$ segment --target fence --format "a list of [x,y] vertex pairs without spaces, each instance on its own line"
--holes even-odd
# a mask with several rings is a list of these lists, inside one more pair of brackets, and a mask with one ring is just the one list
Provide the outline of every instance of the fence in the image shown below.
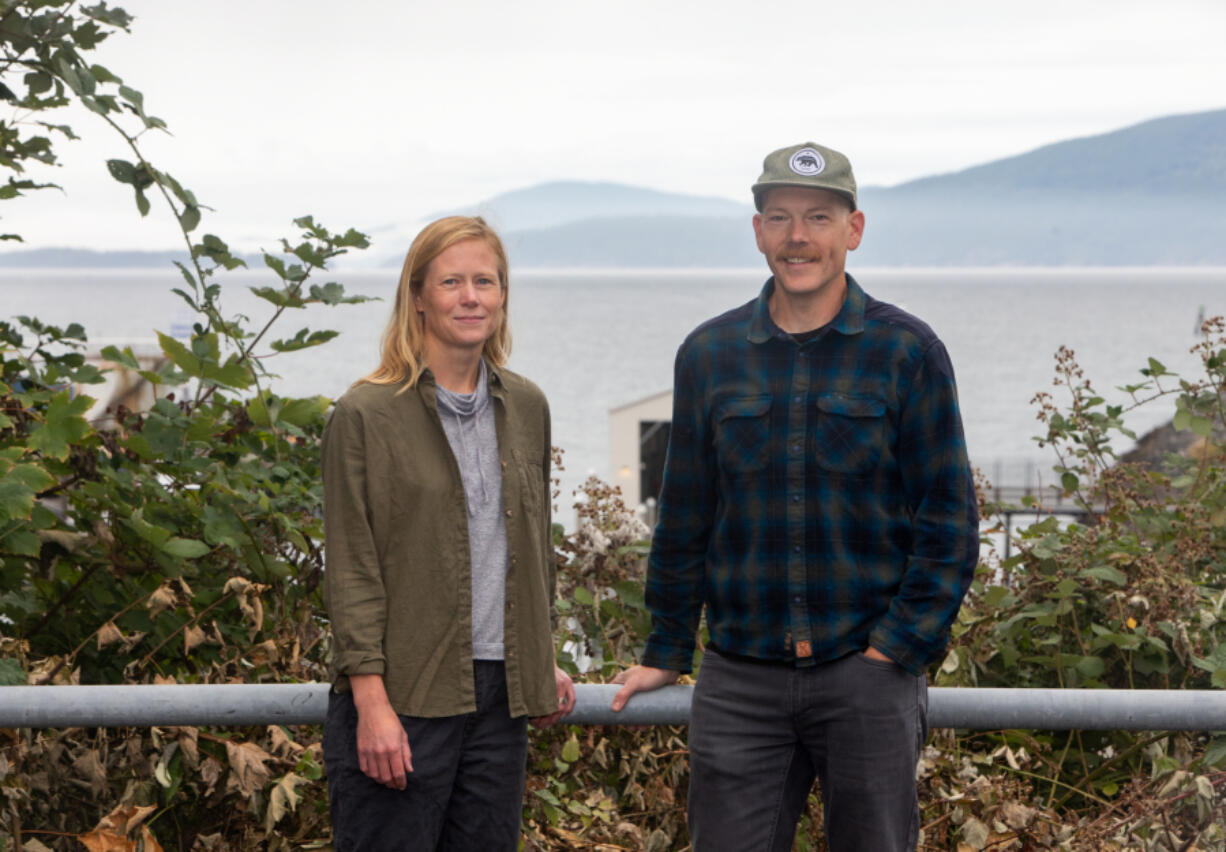
[[[95,727],[195,725],[228,726],[322,723],[326,712],[328,684],[228,685],[0,686],[0,728]],[[1077,730],[1226,730],[1226,691],[951,688],[929,689],[929,723],[933,728]],[[619,686],[579,683],[576,708],[566,721],[573,724],[687,724],[693,686],[672,686],[636,695],[619,714],[608,707]]]

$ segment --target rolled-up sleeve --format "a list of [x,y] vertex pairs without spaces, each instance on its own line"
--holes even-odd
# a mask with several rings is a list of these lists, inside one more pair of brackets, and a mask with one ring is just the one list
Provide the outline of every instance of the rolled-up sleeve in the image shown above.
[[386,594],[368,507],[366,430],[361,413],[347,406],[343,400],[337,405],[325,431],[322,448],[325,508],[326,561],[325,570],[325,601],[332,629],[334,646],[334,670],[338,675],[384,674],[386,665],[384,637],[387,614]]

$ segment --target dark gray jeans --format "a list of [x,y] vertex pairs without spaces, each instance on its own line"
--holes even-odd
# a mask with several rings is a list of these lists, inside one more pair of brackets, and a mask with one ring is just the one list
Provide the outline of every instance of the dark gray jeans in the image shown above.
[[916,848],[919,814],[914,771],[927,730],[927,678],[913,676],[896,664],[872,660],[857,652],[831,663],[805,668],[763,665],[706,653],[694,693],[689,738],[691,769],[688,817],[694,852],[789,851],[792,847],[796,827],[815,778],[820,781],[827,841],[832,852],[900,852]]
[[400,717],[410,743],[414,769],[403,792],[385,786],[364,775],[359,766],[356,742],[357,714],[351,694],[331,692],[323,739],[334,852],[485,852],[492,849],[513,852],[518,848],[526,765],[526,718],[510,718],[503,662],[478,660],[473,662],[477,709],[475,713],[439,718]]

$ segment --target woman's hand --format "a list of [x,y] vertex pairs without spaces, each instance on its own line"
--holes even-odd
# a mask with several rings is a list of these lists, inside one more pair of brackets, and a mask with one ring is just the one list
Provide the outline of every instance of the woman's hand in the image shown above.
[[555,679],[559,709],[555,712],[545,716],[533,717],[528,720],[535,728],[546,728],[556,723],[563,717],[572,711],[576,701],[574,685],[572,680],[568,674],[555,664]]
[[399,718],[388,701],[382,675],[352,675],[350,682],[358,712],[357,745],[360,767],[363,773],[382,784],[394,789],[403,790],[407,783],[406,774],[413,771],[409,741]]

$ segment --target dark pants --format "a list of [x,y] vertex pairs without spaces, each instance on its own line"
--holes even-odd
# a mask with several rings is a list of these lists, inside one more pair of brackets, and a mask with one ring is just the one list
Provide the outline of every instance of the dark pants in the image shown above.
[[356,742],[357,714],[351,693],[331,693],[323,741],[335,852],[410,852],[462,852],[494,850],[515,851],[518,847],[526,765],[526,718],[510,718],[503,662],[474,660],[477,712],[441,718],[399,717],[409,739],[414,771],[408,774],[405,791],[389,788],[364,775],[359,766]]
[[919,817],[915,773],[919,753],[927,733],[927,678],[913,676],[896,664],[871,660],[859,652],[827,664],[807,668],[775,667],[732,659],[710,652],[705,655],[694,694],[689,739],[691,770],[689,824],[694,852],[751,851],[788,852],[815,777],[821,782],[826,838],[831,852],[900,852],[916,848]]

